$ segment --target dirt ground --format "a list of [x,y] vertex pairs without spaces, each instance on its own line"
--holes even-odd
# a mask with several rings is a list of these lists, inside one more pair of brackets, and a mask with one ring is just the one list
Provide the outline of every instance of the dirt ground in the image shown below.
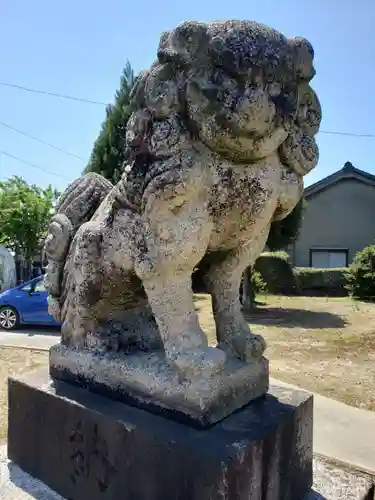
[[9,375],[19,374],[24,371],[32,370],[47,363],[48,359],[48,353],[44,352],[5,347],[0,347],[0,443],[6,441],[7,433],[7,415],[8,407],[7,380]]
[[[266,355],[270,361],[271,376],[357,407],[375,411],[375,304],[367,304],[353,301],[348,298],[294,297],[269,296],[261,299],[262,303],[254,313],[245,316],[253,332],[263,335],[268,345]],[[196,305],[201,323],[211,341],[214,342],[215,332],[210,299],[207,295],[196,295]]]

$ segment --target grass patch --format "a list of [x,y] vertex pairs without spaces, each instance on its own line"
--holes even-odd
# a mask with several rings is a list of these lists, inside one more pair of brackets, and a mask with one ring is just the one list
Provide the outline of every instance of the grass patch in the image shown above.
[[8,376],[22,373],[22,372],[35,369],[48,363],[48,352],[34,351],[23,349],[0,347],[0,443],[6,441],[7,437],[8,400],[8,389],[7,384]]
[[[375,304],[357,302],[347,298],[267,296],[260,299],[262,304],[254,313],[246,317],[253,332],[263,334],[268,346],[266,354],[270,361],[271,376],[275,378],[327,396],[350,405],[375,411]],[[215,331],[210,296],[199,294],[196,298],[196,306],[202,326],[206,332],[211,343],[215,343]]]

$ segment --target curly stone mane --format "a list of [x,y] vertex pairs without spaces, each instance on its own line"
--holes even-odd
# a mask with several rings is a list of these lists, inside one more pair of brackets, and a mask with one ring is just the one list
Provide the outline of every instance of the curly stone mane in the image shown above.
[[[314,54],[311,44],[303,38],[288,39],[274,29],[249,21],[213,22],[209,25],[195,22],[186,22],[161,36],[158,52],[158,59],[149,70],[144,71],[138,76],[131,94],[132,115],[128,123],[126,136],[128,164],[125,168],[126,196],[128,203],[139,211],[142,194],[150,182],[169,168],[168,159],[200,143],[219,155],[228,156],[236,163],[257,161],[262,156],[254,140],[257,136],[267,134],[266,128],[276,115],[282,126],[291,132],[280,148],[280,159],[288,166],[302,176],[316,166],[318,152],[313,135],[318,129],[321,118],[320,103],[308,83],[315,74],[312,62]],[[250,111],[241,111],[245,83],[251,83],[246,102]],[[266,89],[272,101],[268,107],[264,105],[265,96],[256,94],[258,87]],[[243,127],[248,135],[238,139],[234,137]],[[274,107],[270,113],[269,106]]]

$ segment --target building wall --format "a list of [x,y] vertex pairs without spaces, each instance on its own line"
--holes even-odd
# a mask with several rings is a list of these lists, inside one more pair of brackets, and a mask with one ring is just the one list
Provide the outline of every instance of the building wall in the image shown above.
[[4,291],[15,286],[17,281],[16,274],[16,268],[15,261],[13,256],[9,250],[3,246],[0,246],[0,292]]
[[320,192],[313,195],[308,201],[303,220],[300,233],[292,252],[292,259],[295,266],[302,267],[310,267],[310,249],[348,249],[349,265],[356,252],[371,244],[375,244],[375,187],[353,179],[344,179]]

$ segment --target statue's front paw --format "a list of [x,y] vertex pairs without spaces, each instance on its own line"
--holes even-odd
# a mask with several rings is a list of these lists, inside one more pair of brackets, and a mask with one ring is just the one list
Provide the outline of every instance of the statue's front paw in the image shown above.
[[223,369],[226,361],[226,354],[222,350],[211,347],[205,348],[194,348],[183,352],[173,357],[173,362],[177,367],[183,376],[190,378],[199,376],[202,377],[212,377]]
[[251,362],[260,359],[263,355],[266,348],[266,343],[262,336],[258,335],[248,334],[241,336],[237,336],[219,343],[217,347],[227,353],[228,356],[237,358],[245,362]]
[[245,339],[245,343],[243,355],[243,361],[248,362],[259,359],[262,357],[266,348],[266,343],[264,339],[261,335],[251,335]]

